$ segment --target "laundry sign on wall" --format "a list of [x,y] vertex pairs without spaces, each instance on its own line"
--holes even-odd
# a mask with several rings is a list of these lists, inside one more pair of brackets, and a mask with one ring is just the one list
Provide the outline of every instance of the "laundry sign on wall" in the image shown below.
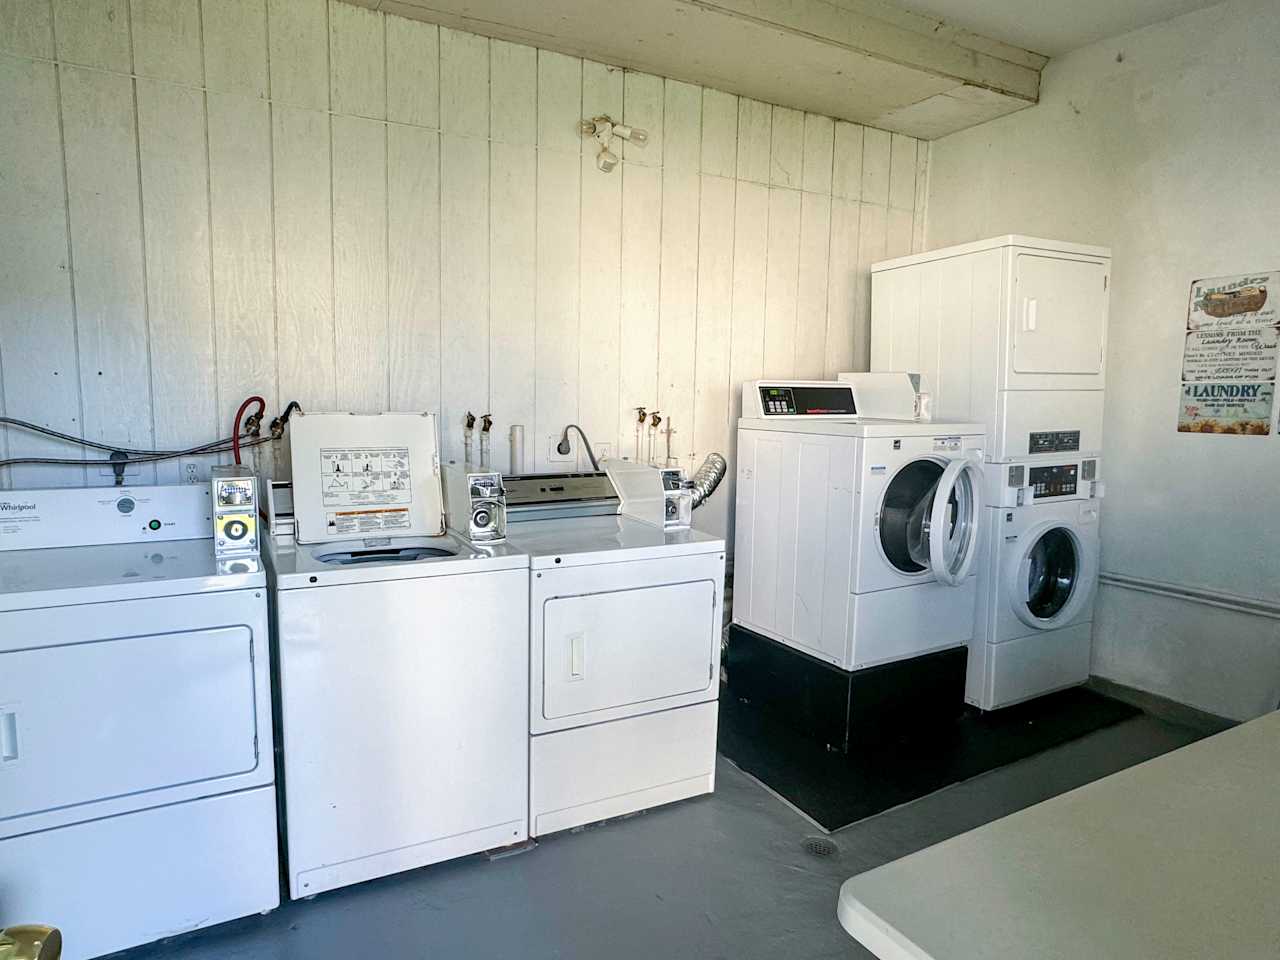
[[1179,432],[1261,436],[1271,434],[1280,336],[1275,280],[1280,278],[1280,271],[1196,280],[1191,284],[1182,363],[1180,408],[1177,428]]

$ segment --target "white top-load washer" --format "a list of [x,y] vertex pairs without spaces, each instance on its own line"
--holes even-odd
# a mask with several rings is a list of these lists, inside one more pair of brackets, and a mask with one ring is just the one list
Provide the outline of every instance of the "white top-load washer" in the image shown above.
[[1101,451],[1111,256],[1109,248],[1009,235],[880,262],[872,265],[871,370],[876,371],[918,371],[929,381],[935,418],[980,421],[990,428],[989,462],[1045,459],[1064,454],[1096,455]]
[[[725,541],[691,529],[665,530],[658,524],[621,514],[618,487],[607,472],[507,477],[507,545],[528,555],[530,566],[529,620],[531,637],[529,723],[531,833],[541,835],[712,791],[714,783]],[[630,472],[627,485],[634,491],[637,470],[648,470],[660,506],[662,493],[661,471],[617,464]]]
[[736,624],[849,671],[967,644],[972,634],[976,584],[972,575],[980,544],[984,427],[976,423],[876,420],[859,417],[854,386],[848,382],[756,381],[743,385],[743,416],[738,425],[738,472],[733,619]]
[[528,558],[501,545],[481,547],[444,533],[435,417],[431,414],[306,414],[291,421],[295,519],[299,536],[272,537],[265,552],[271,579],[278,656],[285,853],[290,895],[296,898],[454,857],[524,841],[528,836]]
[[279,890],[266,583],[258,558],[215,559],[210,491],[205,485],[8,491],[0,495],[0,927],[39,920],[61,928],[68,960],[97,956],[278,906]]
[[991,508],[985,511],[985,532],[975,630],[968,661],[966,701],[989,711],[1086,681],[1089,676],[1093,611],[1099,563],[1099,508],[1104,485],[1096,479],[1096,461],[1091,458],[1060,458],[1052,463],[989,465]]

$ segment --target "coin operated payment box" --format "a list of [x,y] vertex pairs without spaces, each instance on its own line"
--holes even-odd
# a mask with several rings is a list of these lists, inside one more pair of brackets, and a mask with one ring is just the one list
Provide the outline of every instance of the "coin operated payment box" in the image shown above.
[[239,465],[217,466],[212,469],[213,533],[215,557],[221,558],[257,556],[259,552],[259,541],[257,499],[257,481],[252,473]]

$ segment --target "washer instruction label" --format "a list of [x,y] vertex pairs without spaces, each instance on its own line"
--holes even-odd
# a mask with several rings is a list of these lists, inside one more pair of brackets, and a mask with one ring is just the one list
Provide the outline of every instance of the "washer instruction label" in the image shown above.
[[412,481],[408,447],[343,447],[339,448],[320,448],[322,504],[326,507],[347,507],[412,503]]
[[326,513],[329,534],[354,537],[363,537],[367,534],[408,529],[411,525],[411,515],[408,507],[392,507],[345,510]]

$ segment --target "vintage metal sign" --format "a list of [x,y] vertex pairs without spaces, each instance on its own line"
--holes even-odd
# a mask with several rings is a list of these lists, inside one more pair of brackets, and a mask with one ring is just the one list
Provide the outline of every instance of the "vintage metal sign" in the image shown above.
[[1280,271],[1196,280],[1191,284],[1182,363],[1180,409],[1177,429],[1182,432],[1252,435],[1266,435],[1272,432],[1277,359],[1280,354],[1280,318],[1277,311],[1280,290],[1274,281],[1280,278]]

